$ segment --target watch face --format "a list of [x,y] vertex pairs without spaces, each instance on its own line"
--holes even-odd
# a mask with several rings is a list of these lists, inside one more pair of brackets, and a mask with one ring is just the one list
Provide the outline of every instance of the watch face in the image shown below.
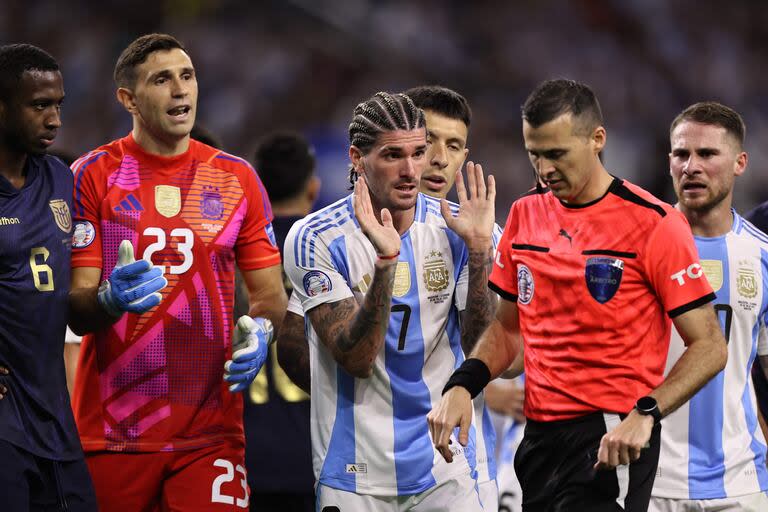
[[639,399],[638,400],[636,405],[638,410],[646,412],[655,409],[657,406],[657,402],[654,398],[649,396],[646,396]]

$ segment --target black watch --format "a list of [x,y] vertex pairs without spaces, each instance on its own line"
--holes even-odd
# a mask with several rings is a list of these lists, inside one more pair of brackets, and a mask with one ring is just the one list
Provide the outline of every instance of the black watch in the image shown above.
[[651,416],[654,421],[654,425],[658,424],[662,418],[656,399],[650,396],[645,396],[638,399],[634,408],[640,415]]

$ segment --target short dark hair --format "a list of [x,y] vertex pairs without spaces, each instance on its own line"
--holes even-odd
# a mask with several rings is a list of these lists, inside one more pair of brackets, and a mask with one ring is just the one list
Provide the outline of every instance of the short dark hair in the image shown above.
[[468,128],[470,126],[472,117],[472,111],[465,97],[455,91],[445,87],[437,85],[422,85],[406,90],[404,93],[412,99],[415,105],[423,110],[429,110],[451,119],[461,120]]
[[278,202],[297,196],[313,173],[315,166],[315,159],[314,152],[302,135],[294,132],[275,132],[264,137],[259,144],[255,154],[254,165],[263,183],[271,201]]
[[193,127],[190,133],[190,138],[191,138],[216,149],[223,149],[223,144],[221,140],[218,136],[201,124],[196,123]]
[[[402,93],[377,92],[372,97],[356,106],[353,112],[353,119],[349,126],[349,138],[350,144],[358,148],[363,154],[367,154],[375,144],[380,134],[398,130],[411,130],[425,127],[425,120],[423,111],[415,105],[410,97]],[[355,170],[351,167],[349,177],[350,183],[354,184],[357,177]]]
[[0,46],[0,100],[7,100],[11,98],[24,72],[33,70],[42,71],[59,71],[59,66],[56,60],[48,53],[40,48],[30,44],[10,44]]
[[723,128],[737,140],[739,149],[743,148],[746,132],[746,127],[743,118],[735,111],[729,107],[717,102],[709,101],[695,103],[689,106],[676,116],[670,126],[670,135],[679,124],[685,121],[690,121],[698,123],[719,126]]
[[583,131],[590,132],[603,123],[601,108],[595,94],[588,85],[573,80],[561,79],[544,81],[529,95],[522,107],[522,116],[532,127],[536,128],[566,113],[571,113],[574,117],[578,117]]
[[135,84],[137,78],[136,71],[136,67],[146,61],[149,55],[157,51],[165,51],[175,49],[180,49],[186,53],[186,48],[177,39],[170,35],[159,33],[153,33],[144,35],[136,39],[127,46],[118,58],[114,71],[113,77],[115,82],[118,87],[127,88],[132,88]]

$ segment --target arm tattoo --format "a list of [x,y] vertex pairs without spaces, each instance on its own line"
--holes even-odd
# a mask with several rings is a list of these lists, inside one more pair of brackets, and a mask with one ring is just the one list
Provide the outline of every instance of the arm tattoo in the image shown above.
[[461,344],[465,353],[469,354],[480,336],[490,323],[494,316],[497,303],[495,295],[487,286],[493,263],[493,247],[485,251],[470,251],[468,266],[468,287],[466,308],[461,322],[462,330]]
[[358,343],[373,342],[380,337],[383,339],[387,329],[389,316],[389,306],[391,299],[396,265],[390,265],[384,268],[377,268],[359,311],[349,326],[348,332],[341,331],[337,339],[337,345],[342,352],[347,352],[355,347]]
[[310,394],[310,366],[309,345],[305,335],[303,318],[289,312],[286,317],[278,336],[277,343],[278,362],[290,379],[306,393]]

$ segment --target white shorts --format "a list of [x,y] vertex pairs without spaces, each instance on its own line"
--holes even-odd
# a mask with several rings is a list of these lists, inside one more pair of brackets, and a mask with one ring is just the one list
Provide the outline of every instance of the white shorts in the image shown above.
[[768,492],[762,492],[731,498],[699,500],[688,500],[652,497],[649,506],[649,512],[756,512],[763,512],[768,511]]
[[467,512],[484,512],[480,499],[476,482],[468,475],[460,475],[418,494],[401,496],[378,496],[354,493],[333,488],[318,484],[316,491],[317,501],[316,512],[444,512],[448,511]]
[[481,502],[484,511],[489,512],[498,512],[499,508],[499,493],[497,484],[495,480],[491,480],[478,484],[478,488]]

